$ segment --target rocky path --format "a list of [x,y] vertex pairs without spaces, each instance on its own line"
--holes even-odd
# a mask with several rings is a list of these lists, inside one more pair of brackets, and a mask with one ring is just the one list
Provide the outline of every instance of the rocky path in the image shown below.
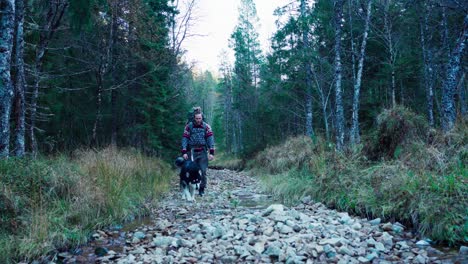
[[[447,259],[444,253],[429,246],[426,241],[414,239],[411,233],[398,223],[381,223],[379,219],[368,220],[354,217],[327,208],[306,198],[296,207],[287,207],[273,201],[266,195],[262,194],[256,181],[245,174],[223,170],[215,171],[211,169],[208,173],[208,187],[205,197],[198,197],[195,203],[181,200],[178,188],[174,187],[153,212],[151,221],[128,232],[118,231],[99,231],[94,235],[95,240],[92,253],[84,258],[81,250],[81,257],[67,253],[60,255],[65,262],[136,263],[370,263],[464,263],[463,255]],[[109,245],[112,240],[115,247],[97,247],[99,241],[106,241],[105,245]]]

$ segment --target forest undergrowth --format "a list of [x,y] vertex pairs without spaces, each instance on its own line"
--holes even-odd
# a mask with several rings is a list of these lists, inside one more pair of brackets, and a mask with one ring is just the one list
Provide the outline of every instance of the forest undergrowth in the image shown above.
[[468,127],[466,123],[458,125],[452,132],[446,134],[428,127],[423,118],[402,107],[398,107],[392,110],[386,110],[378,116],[376,133],[363,137],[361,144],[350,147],[342,153],[336,152],[333,144],[327,143],[321,138],[298,137],[289,139],[279,146],[270,147],[260,153],[247,165],[254,175],[260,175],[265,184],[267,191],[287,203],[292,203],[307,195],[333,208],[372,218],[381,218],[387,221],[398,221],[416,230],[421,237],[428,237],[435,241],[453,245],[468,243],[468,172],[466,166],[468,162]]
[[108,148],[99,151],[87,150],[74,152],[73,157],[58,156],[53,158],[23,159],[14,159],[0,160],[0,263],[8,263],[20,260],[29,260],[67,246],[76,245],[86,242],[92,231],[101,227],[131,219],[137,216],[148,212],[146,205],[153,201],[168,188],[172,170],[167,164],[158,159],[147,157],[135,151]]

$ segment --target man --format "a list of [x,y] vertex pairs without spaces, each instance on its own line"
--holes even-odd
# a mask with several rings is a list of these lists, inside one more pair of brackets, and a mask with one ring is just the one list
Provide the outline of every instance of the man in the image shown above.
[[[214,140],[213,133],[210,126],[203,121],[203,116],[200,107],[195,107],[193,113],[193,121],[189,122],[185,127],[182,139],[182,153],[185,160],[189,160],[189,154],[191,159],[199,165],[202,171],[202,177],[199,191],[199,195],[203,196],[207,181],[206,176],[206,171],[208,167],[208,160],[213,160],[214,156]],[[209,149],[209,155],[207,152]]]

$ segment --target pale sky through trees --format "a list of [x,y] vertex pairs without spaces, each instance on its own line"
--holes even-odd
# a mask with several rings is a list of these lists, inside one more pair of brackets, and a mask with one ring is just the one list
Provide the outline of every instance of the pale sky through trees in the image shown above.
[[[233,31],[238,19],[238,8],[240,4],[240,0],[198,0],[195,13],[196,21],[191,33],[204,36],[195,36],[185,40],[183,47],[187,50],[185,58],[188,62],[196,62],[197,67],[202,70],[209,70],[214,73],[218,71],[219,61],[219,55],[223,49],[232,54],[228,46],[230,36]],[[269,39],[276,28],[274,23],[275,19],[273,12],[277,7],[285,5],[291,1],[285,0],[254,0],[257,10],[260,23],[259,34],[259,38],[264,52],[269,50]]]

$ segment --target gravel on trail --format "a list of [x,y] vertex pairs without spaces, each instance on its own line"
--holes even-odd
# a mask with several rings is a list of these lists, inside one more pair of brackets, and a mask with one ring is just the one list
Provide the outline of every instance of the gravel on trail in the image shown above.
[[262,193],[259,182],[245,173],[226,170],[208,170],[208,183],[205,196],[196,196],[196,202],[182,201],[176,178],[170,192],[166,194],[152,211],[152,215],[137,226],[125,229],[98,231],[93,235],[93,242],[74,253],[64,252],[57,255],[63,263],[86,263],[90,262],[107,263],[248,263],[441,263],[466,263],[468,255],[462,252],[463,247],[452,256],[431,246],[430,241],[417,239],[412,232],[399,223],[383,222],[379,219],[364,219],[326,208],[323,204],[317,203],[306,197],[296,206],[289,207],[274,201],[269,195]]

